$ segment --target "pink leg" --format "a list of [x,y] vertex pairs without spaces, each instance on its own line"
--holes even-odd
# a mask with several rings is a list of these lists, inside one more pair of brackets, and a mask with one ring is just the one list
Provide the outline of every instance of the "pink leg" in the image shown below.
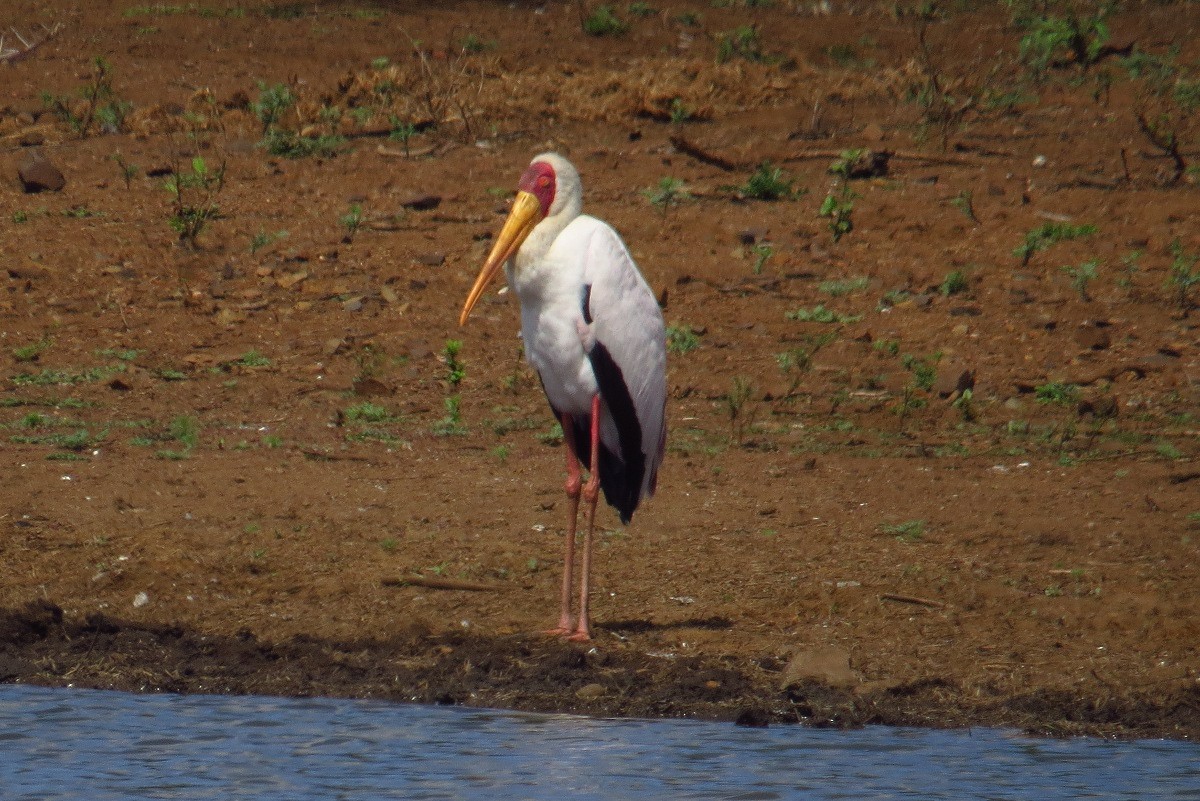
[[580,614],[577,627],[569,639],[573,641],[590,641],[590,620],[589,603],[591,552],[594,536],[594,524],[599,492],[599,476],[598,471],[599,441],[600,397],[597,393],[592,399],[591,420],[591,459],[588,482],[582,487],[582,495],[588,504],[587,529],[585,537],[581,569]]
[[573,625],[570,609],[573,580],[573,568],[578,509],[581,490],[581,472],[577,454],[572,419],[569,414],[563,414],[561,422],[567,454],[567,477],[565,486],[568,502],[568,520],[564,551],[564,569],[560,601],[560,618],[556,627],[548,630],[544,633],[554,636],[563,636],[571,634]]

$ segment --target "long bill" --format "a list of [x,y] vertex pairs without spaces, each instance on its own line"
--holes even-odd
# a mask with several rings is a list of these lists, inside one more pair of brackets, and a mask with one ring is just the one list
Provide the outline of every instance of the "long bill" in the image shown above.
[[530,192],[518,191],[509,215],[492,249],[468,295],[460,316],[460,326],[465,325],[471,311],[504,264],[517,252],[535,226],[543,219],[540,201]]

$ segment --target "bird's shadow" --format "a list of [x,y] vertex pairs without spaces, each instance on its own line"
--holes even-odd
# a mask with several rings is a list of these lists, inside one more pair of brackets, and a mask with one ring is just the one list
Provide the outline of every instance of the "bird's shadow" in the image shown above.
[[593,623],[595,627],[615,632],[626,633],[639,633],[677,629],[692,628],[714,630],[723,630],[732,628],[732,622],[727,618],[716,616],[705,618],[693,618],[663,623],[657,623],[643,619],[624,620]]

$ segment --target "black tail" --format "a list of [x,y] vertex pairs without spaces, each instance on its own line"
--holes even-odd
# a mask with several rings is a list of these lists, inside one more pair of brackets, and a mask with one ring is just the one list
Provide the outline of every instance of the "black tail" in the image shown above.
[[[635,470],[601,442],[599,457],[599,480],[606,502],[617,510],[623,524],[629,523],[641,500],[641,487],[644,470],[644,457],[639,451],[635,460],[638,464]],[[591,417],[571,418],[578,458],[586,469],[591,463]]]

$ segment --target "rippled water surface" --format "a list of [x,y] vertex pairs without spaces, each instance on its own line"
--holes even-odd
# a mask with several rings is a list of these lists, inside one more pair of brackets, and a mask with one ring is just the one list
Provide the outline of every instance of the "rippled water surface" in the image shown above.
[[786,727],[759,729],[686,721],[607,720],[329,699],[152,695],[0,685],[0,796],[4,799],[288,799],[855,799],[1200,799],[1200,746],[1166,741],[1045,740],[997,730],[939,731],[875,727],[851,732]]

